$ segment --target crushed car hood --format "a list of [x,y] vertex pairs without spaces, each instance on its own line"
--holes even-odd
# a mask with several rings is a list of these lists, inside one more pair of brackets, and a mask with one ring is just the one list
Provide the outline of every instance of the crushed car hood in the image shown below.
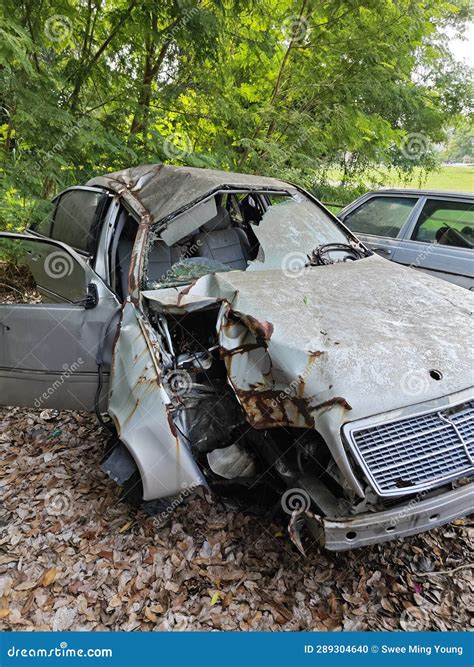
[[[457,287],[408,268],[372,256],[356,261],[303,269],[293,278],[278,270],[253,270],[219,273],[201,278],[177,299],[183,309],[189,302],[193,309],[214,299],[223,303],[218,329],[222,354],[226,362],[229,379],[255,427],[264,428],[275,425],[313,426],[320,414],[338,406],[342,423],[446,396],[472,386],[473,360],[470,346],[474,295]],[[160,291],[147,293],[153,300],[160,301]]]

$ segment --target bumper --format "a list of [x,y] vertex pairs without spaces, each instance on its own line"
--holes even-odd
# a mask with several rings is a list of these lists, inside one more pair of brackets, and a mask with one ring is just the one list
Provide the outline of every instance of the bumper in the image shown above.
[[[327,517],[322,519],[325,545],[328,550],[341,551],[365,546],[415,534],[432,529],[474,512],[474,481],[455,490],[442,493],[437,496],[423,500],[420,493],[420,499],[415,498],[403,505],[384,511],[347,518],[336,519]],[[311,526],[321,534],[321,524]]]

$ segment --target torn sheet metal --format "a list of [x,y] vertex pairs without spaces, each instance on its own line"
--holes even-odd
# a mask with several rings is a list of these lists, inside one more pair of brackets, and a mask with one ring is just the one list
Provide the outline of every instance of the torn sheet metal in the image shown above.
[[[423,390],[419,401],[442,399],[471,385],[471,372],[466,360],[465,342],[471,335],[471,327],[463,309],[447,298],[452,288],[441,283],[433,290],[432,279],[413,278],[406,269],[373,256],[357,261],[304,269],[295,280],[278,270],[235,271],[205,276],[197,281],[181,296],[178,290],[172,299],[173,307],[185,309],[214,303],[221,308],[217,323],[218,339],[229,380],[254,429],[280,426],[316,429],[323,437],[346,480],[357,495],[363,498],[364,492],[352,469],[340,435],[342,425],[346,422],[414,405],[414,396],[406,387],[407,370],[421,379]],[[428,372],[433,368],[439,369],[443,375],[443,382],[433,380]],[[156,305],[161,300],[160,291],[146,294]],[[427,339],[440,341],[436,347],[426,346]],[[170,292],[166,291],[163,307],[167,306]]]
[[309,523],[311,527],[311,531],[314,537],[320,542],[324,542],[324,534],[323,521],[322,517],[308,510],[300,509],[295,509],[292,513],[287,528],[289,536],[291,540],[301,554],[306,558],[307,555],[303,545],[302,536],[302,531],[306,524]]
[[170,399],[161,380],[159,368],[159,343],[152,327],[146,329],[139,313],[133,304],[126,303],[117,344],[114,353],[111,384],[112,388],[109,411],[115,422],[120,440],[124,443],[139,468],[143,484],[143,497],[145,501],[179,494],[185,489],[207,484],[172,419]]

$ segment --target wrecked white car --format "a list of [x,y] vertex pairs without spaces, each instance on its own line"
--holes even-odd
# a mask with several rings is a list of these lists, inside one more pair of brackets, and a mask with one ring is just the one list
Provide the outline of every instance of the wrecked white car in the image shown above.
[[312,196],[297,187],[273,178],[152,164],[94,178],[84,187],[70,188],[56,198],[54,213],[23,235],[1,233],[0,382],[1,404],[107,411],[118,432],[103,467],[124,486],[126,494],[148,504],[202,488],[218,491],[241,488],[251,496],[269,488],[288,514],[291,537],[301,549],[300,530],[304,525],[331,550],[344,550],[428,530],[472,512],[474,459],[474,408],[471,316],[474,294],[375,256]]

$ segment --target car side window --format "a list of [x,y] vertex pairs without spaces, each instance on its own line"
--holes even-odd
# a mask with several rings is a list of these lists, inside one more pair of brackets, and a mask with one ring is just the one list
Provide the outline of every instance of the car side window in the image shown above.
[[342,222],[353,232],[358,233],[395,238],[397,238],[410,213],[418,200],[416,197],[400,197],[376,196],[369,199],[347,215]]
[[31,237],[5,237],[0,237],[0,303],[20,304],[25,303],[66,303],[79,302],[85,299],[86,293],[86,278],[84,269],[71,254],[61,247],[44,240]]
[[412,236],[413,240],[436,244],[458,247],[474,248],[474,203],[428,199],[424,206]]
[[75,249],[90,254],[94,253],[99,223],[105,214],[108,201],[107,195],[102,191],[97,191],[78,189],[74,189],[65,192],[56,201],[53,213],[32,226],[32,230],[56,240],[66,243]]
[[76,249],[89,253],[93,252],[95,243],[98,223],[104,212],[101,205],[104,195],[101,191],[72,190],[65,193],[60,199],[55,211],[52,223],[51,238],[66,243]]

